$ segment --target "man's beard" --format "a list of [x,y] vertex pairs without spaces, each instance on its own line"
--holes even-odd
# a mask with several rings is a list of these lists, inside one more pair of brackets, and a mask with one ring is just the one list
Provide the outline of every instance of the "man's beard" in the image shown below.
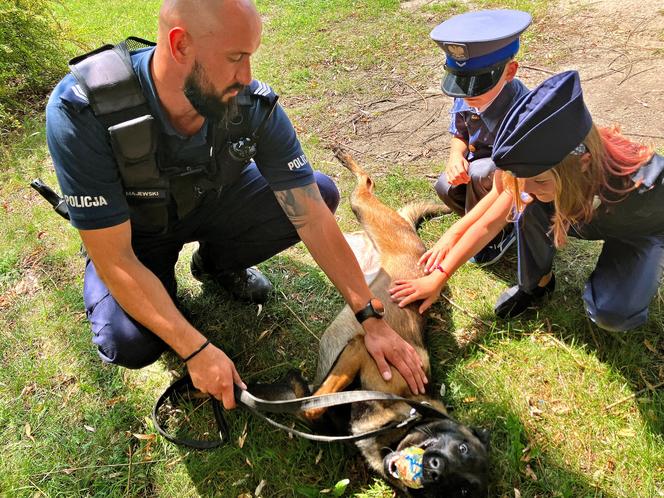
[[232,85],[220,92],[215,92],[211,90],[212,86],[201,65],[196,61],[192,70],[185,80],[184,89],[184,94],[196,111],[204,117],[217,120],[233,118],[229,115],[237,112],[235,99],[230,99],[225,103],[222,98],[228,93],[234,90],[241,90],[245,87],[238,83]]

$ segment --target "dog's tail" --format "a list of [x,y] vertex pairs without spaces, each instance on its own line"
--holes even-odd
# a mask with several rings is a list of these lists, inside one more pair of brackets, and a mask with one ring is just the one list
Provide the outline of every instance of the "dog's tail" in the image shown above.
[[416,230],[418,226],[424,219],[444,215],[451,213],[451,209],[443,203],[425,202],[418,202],[414,203],[411,203],[401,208],[396,212],[404,219]]

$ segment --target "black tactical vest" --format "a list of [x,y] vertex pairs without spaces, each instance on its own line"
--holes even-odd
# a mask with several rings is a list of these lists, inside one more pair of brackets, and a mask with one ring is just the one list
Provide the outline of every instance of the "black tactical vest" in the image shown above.
[[[183,218],[195,208],[203,197],[213,191],[220,193],[223,186],[233,184],[255,154],[258,132],[269,118],[278,98],[274,93],[266,97],[255,96],[246,89],[236,97],[238,112],[235,117],[222,123],[209,120],[207,140],[209,153],[195,160],[179,164],[174,161],[175,154],[169,151],[159,125],[152,115],[131,61],[131,51],[154,46],[153,42],[131,37],[116,46],[108,45],[73,59],[69,63],[71,71],[88,100],[93,113],[109,132],[109,139],[119,170],[129,207],[132,224],[141,229],[154,232],[165,232],[173,221]],[[249,107],[255,105],[258,98],[266,98],[271,106],[258,130],[249,129]]]

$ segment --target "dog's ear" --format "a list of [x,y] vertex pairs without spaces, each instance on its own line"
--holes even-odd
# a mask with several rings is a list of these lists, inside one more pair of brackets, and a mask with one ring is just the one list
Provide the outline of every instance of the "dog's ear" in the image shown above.
[[471,430],[474,435],[480,440],[488,451],[490,444],[490,431],[487,429],[472,427]]

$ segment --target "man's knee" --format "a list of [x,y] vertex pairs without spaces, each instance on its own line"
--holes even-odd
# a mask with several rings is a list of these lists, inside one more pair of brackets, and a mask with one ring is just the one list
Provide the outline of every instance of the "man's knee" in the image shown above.
[[316,170],[314,174],[317,185],[324,201],[332,213],[335,213],[340,201],[340,193],[334,181],[328,176]]
[[97,346],[99,355],[104,362],[122,366],[128,368],[136,369],[144,367],[156,361],[167,347],[165,343],[155,335],[129,317],[119,306],[112,296],[108,295],[97,304],[88,316],[93,334],[93,343]]

